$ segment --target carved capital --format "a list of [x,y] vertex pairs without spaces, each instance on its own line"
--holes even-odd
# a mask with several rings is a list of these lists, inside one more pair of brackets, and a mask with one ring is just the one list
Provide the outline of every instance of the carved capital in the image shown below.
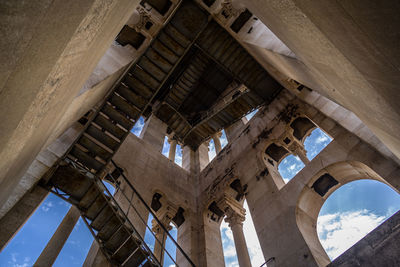
[[[159,235],[164,233],[164,231],[160,225],[159,225],[155,219],[153,219],[152,222],[152,231],[156,234],[154,235]],[[167,230],[168,231],[170,231],[172,228],[173,227],[169,225],[169,221],[167,225],[165,222],[161,221],[161,222]]]
[[229,19],[235,16],[237,16],[240,12],[240,11],[234,8],[232,4],[231,0],[225,0],[225,1],[221,3],[221,12],[220,10],[221,15],[227,19]]
[[243,225],[243,223],[245,219],[245,215],[243,214],[241,214],[234,210],[230,208],[227,210],[226,211],[226,215],[225,222],[227,222],[231,228],[236,225],[244,226]]
[[147,22],[151,22],[151,17],[148,13],[143,7],[139,6],[138,8],[137,6],[137,10],[140,16],[139,18],[139,22],[138,23],[134,25],[134,29],[138,32],[140,32],[145,26]]
[[212,135],[212,138],[221,138],[222,136],[222,132],[220,132],[222,131],[218,132]]

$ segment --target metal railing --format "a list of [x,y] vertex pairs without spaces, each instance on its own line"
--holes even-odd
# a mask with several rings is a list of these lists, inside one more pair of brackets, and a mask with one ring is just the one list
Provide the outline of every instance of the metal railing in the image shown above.
[[[155,240],[155,243],[161,247],[161,255],[156,255],[157,260],[161,260],[165,254],[176,266],[179,266],[174,257],[170,253],[166,247],[166,237],[169,237],[175,247],[177,252],[179,251],[182,255],[181,260],[184,259],[184,265],[187,265],[195,267],[195,265],[185,252],[171,235],[165,225],[159,220],[154,212],[147,204],[132,184],[113,160],[111,161],[115,168],[119,170],[120,177],[115,178],[110,174],[107,176],[117,189],[113,197],[106,187],[103,180],[98,179],[102,184],[106,193],[115,201],[115,197],[118,197],[118,202],[122,203],[126,202],[127,206],[124,212],[128,219],[133,217],[135,220],[134,228],[149,230],[142,233],[144,242],[146,243],[145,236],[145,232],[149,232]],[[162,230],[162,234],[157,236],[152,230],[151,225],[150,226],[144,217],[148,214],[151,214]],[[135,195],[145,210],[145,212],[140,212],[137,207],[133,203]],[[121,188],[121,181],[118,180],[121,176],[126,187]],[[151,243],[146,246],[152,247]]]
[[267,266],[267,264],[275,261],[275,257],[272,257],[270,258],[265,262],[261,265],[260,266],[260,267]]

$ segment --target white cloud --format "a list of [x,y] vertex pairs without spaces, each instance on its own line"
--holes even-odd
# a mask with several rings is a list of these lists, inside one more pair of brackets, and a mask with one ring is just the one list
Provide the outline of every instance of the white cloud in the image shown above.
[[371,231],[383,222],[387,217],[383,216],[379,216],[367,210],[359,210],[357,211],[328,214],[319,216],[317,226],[318,235],[322,245],[331,259],[332,260],[336,258],[349,248],[356,243]]
[[291,165],[288,167],[289,170],[292,171],[296,169],[297,165],[296,163]]
[[325,142],[329,140],[329,137],[326,135],[321,135],[316,139],[315,143],[318,144],[320,144]]
[[45,202],[41,208],[44,212],[46,212],[50,210],[50,208],[52,208],[54,206],[52,202],[50,200],[49,202]]
[[19,253],[11,253],[11,261],[7,262],[13,267],[25,267],[32,266],[32,264],[30,262],[31,258],[29,257],[24,257],[22,263],[17,262],[18,260],[17,256],[18,258]]

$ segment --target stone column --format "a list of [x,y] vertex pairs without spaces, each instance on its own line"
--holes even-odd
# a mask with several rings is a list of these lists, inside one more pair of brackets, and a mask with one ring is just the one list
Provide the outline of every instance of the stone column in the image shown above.
[[289,151],[293,153],[294,155],[298,156],[305,165],[306,165],[311,162],[310,161],[307,157],[306,155],[306,151],[303,145],[296,142],[295,142],[289,147]]
[[233,140],[238,134],[245,126],[247,122],[247,121],[246,117],[244,117],[240,120],[239,120],[228,127],[226,128],[225,129],[226,139],[227,137],[228,142],[232,142]]
[[228,209],[227,214],[227,218],[226,216],[225,221],[230,224],[229,225],[233,233],[234,241],[237,254],[238,261],[240,267],[251,267],[251,264],[249,255],[243,231],[243,222],[245,219],[244,215],[238,213],[230,209]]
[[209,163],[210,162],[209,157],[209,153],[208,155],[209,149],[209,142],[204,142],[198,147],[197,151],[199,159],[199,165],[200,171],[204,169]]
[[173,162],[175,162],[176,148],[177,143],[175,139],[168,139],[168,141],[170,144],[169,155],[169,159]]
[[[167,234],[156,221],[153,218],[152,223],[152,230],[155,234],[156,239],[155,242],[153,252],[154,256],[158,259],[162,266],[163,263],[164,257],[164,255],[165,243],[167,238]],[[168,224],[165,228],[169,231],[173,228]]]
[[168,126],[155,116],[151,115],[146,121],[144,126],[139,137],[146,141],[150,144],[158,151],[161,153],[162,151],[167,128],[167,127]]
[[80,216],[79,210],[75,206],[71,206],[71,207],[54,234],[36,261],[34,265],[38,267],[45,266],[52,266],[63,247],[68,238],[75,226]]
[[30,217],[40,205],[50,192],[39,186],[35,186],[32,190],[28,192],[0,219],[0,251],[3,249],[18,231]]
[[221,142],[220,143],[220,138],[222,135],[222,133],[220,132],[218,133],[217,133],[213,135],[212,134],[212,138],[214,142],[216,152],[217,156],[218,154],[222,149]]
[[182,168],[186,170],[191,173],[199,173],[200,171],[199,154],[197,149],[197,151],[193,151],[189,146],[184,146],[182,150]]

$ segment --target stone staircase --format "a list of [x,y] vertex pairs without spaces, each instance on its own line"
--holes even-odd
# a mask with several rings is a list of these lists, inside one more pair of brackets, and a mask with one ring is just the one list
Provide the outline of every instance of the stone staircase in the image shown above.
[[150,104],[152,100],[159,90],[164,82],[167,78],[170,71],[183,55],[185,50],[190,45],[190,40],[183,35],[172,25],[168,24],[163,30],[138,61],[129,70],[119,83],[114,89],[93,119],[89,121],[85,131],[69,151],[67,158],[79,163],[90,171],[99,174],[104,168],[129,133],[135,123]]
[[54,193],[78,208],[84,221],[97,242],[98,242],[103,253],[111,264],[118,266],[144,266],[148,267],[153,266],[161,266],[149,248],[121,208],[107,189],[100,179],[93,175],[88,174],[86,170],[75,166],[73,162],[65,163],[58,166],[50,180],[47,182],[46,187]]
[[[41,185],[77,207],[80,211],[81,215],[104,254],[111,263],[118,266],[162,266],[158,261],[119,205],[108,191],[100,178],[106,176],[106,167],[141,115],[152,105],[152,101],[164,84],[173,70],[188,51],[197,34],[198,33],[185,29],[185,18],[181,15],[187,13],[183,10],[171,18],[170,22],[163,28],[141,57],[129,67],[127,71],[115,85],[99,109],[87,118],[84,129],[65,154],[43,178]],[[181,9],[193,9],[195,5],[185,3]],[[188,258],[189,265],[194,266],[192,262]],[[183,254],[183,250],[177,246]]]

